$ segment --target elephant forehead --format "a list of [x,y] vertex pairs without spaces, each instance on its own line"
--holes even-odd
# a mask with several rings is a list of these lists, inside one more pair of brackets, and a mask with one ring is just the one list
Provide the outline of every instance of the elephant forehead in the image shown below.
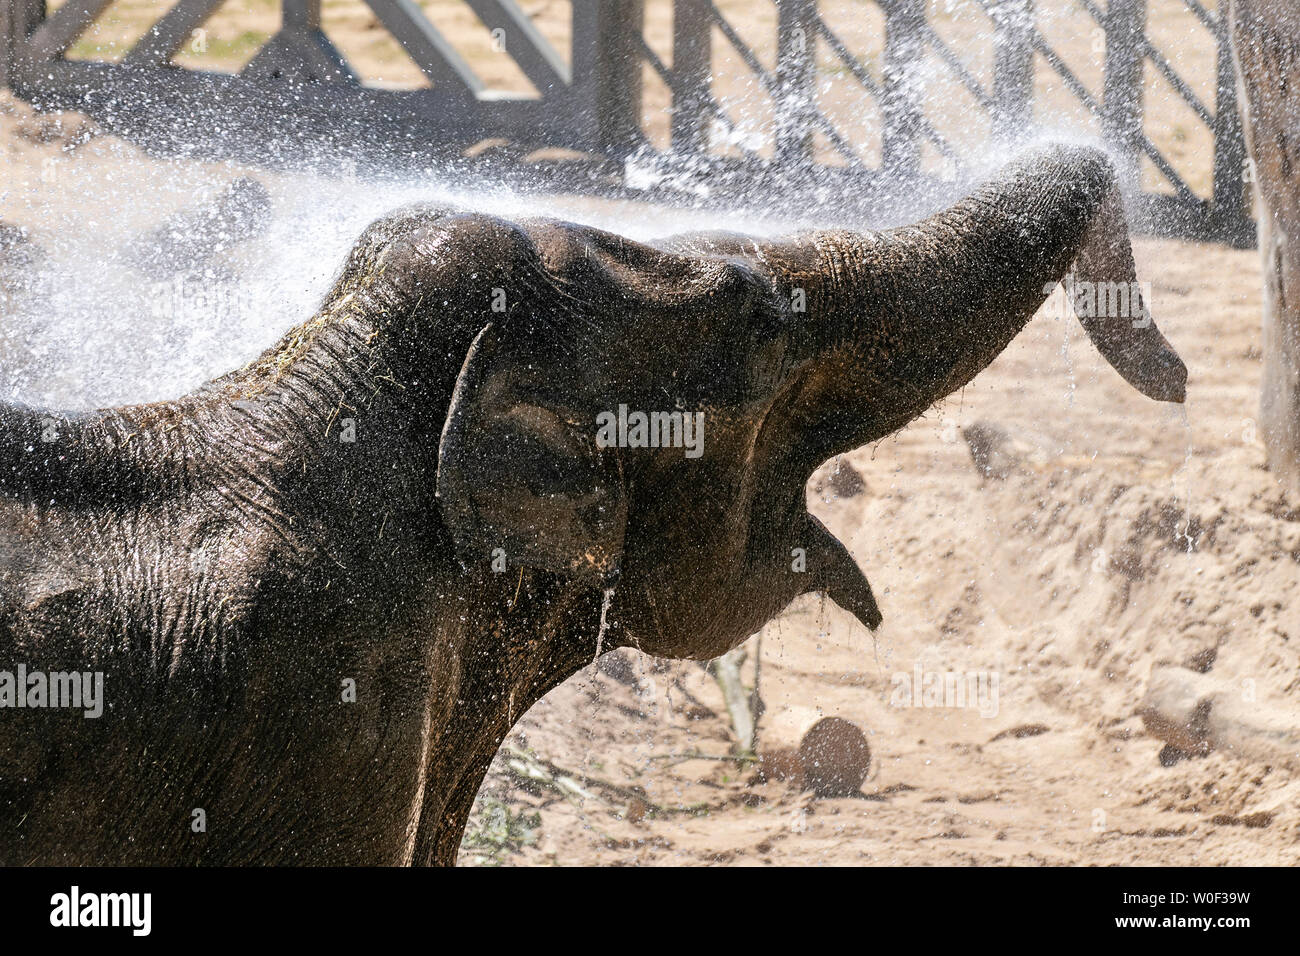
[[535,245],[544,281],[517,281],[510,323],[518,320],[524,334],[514,337],[514,359],[547,375],[581,379],[600,392],[616,396],[634,394],[643,387],[678,398],[685,394],[725,401],[727,395],[750,390],[758,368],[755,357],[763,355],[763,378],[769,378],[772,344],[783,340],[789,312],[768,278],[741,260],[668,252],[590,228],[548,221],[524,224]]
[[779,318],[783,310],[771,280],[742,257],[683,253],[644,244],[593,228],[551,221],[530,221],[523,224],[536,249],[541,266],[563,292],[574,297],[573,306],[595,305],[607,311],[613,321],[622,318],[633,331],[650,319],[696,321],[715,319],[714,326],[737,329],[740,317]]

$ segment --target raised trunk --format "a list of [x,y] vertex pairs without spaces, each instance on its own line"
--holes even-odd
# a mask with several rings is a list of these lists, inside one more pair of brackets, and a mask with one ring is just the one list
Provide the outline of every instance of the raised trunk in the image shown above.
[[1057,285],[1066,279],[1084,329],[1105,358],[1129,383],[1153,399],[1180,402],[1184,397],[1186,369],[1147,313],[1136,275],[1116,179],[1106,155],[1092,148],[1058,146],[1030,153],[953,206],[915,225],[882,233],[820,232],[761,250],[764,259],[793,302],[807,305],[793,351],[809,363],[792,406],[796,433],[805,436],[804,462],[811,465],[895,431],[940,399],[965,385],[1000,354]]
[[1300,491],[1300,279],[1300,201],[1300,92],[1295,85],[1300,65],[1300,11],[1292,0],[1233,0],[1232,29],[1235,56],[1246,107],[1245,126],[1260,207],[1260,242],[1265,280],[1263,335],[1264,372],[1260,416],[1269,468],[1281,483]]

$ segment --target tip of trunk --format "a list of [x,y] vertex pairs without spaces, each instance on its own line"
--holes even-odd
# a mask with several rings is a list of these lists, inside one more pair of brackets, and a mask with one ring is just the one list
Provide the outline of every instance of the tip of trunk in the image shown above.
[[1091,223],[1067,281],[1067,291],[1081,323],[1096,348],[1113,368],[1132,386],[1153,400],[1182,403],[1186,398],[1187,367],[1157,327],[1148,310],[1142,285],[1138,281],[1119,189],[1112,185]]
[[1127,381],[1144,394],[1155,400],[1183,404],[1186,396],[1187,368],[1180,358],[1160,335],[1161,348],[1134,368],[1132,374],[1121,372]]

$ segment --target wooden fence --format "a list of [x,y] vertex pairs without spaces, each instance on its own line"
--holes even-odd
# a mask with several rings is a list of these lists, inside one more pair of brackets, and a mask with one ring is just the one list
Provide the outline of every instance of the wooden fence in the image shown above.
[[[775,0],[775,63],[771,67],[712,0],[672,0],[671,55],[660,57],[644,34],[645,0],[571,0],[571,46],[567,59],[548,42],[514,0],[464,0],[486,27],[510,39],[503,47],[537,92],[534,97],[491,91],[413,0],[363,0],[432,84],[428,89],[378,89],[365,85],[321,29],[321,0],[282,0],[282,27],[243,69],[234,75],[178,68],[172,58],[223,0],[180,0],[116,63],[70,59],[65,54],[112,0],[68,0],[47,17],[43,0],[0,0],[0,81],[40,106],[81,109],[119,133],[160,151],[216,153],[256,161],[285,148],[423,162],[492,136],[534,146],[555,146],[604,156],[617,172],[634,165],[654,167],[671,184],[707,183],[715,201],[762,181],[778,193],[816,181],[871,202],[917,192],[934,174],[923,167],[922,150],[933,150],[961,171],[964,150],[944,137],[926,115],[925,90],[915,79],[922,59],[936,57],[989,120],[993,139],[1006,146],[1033,134],[1034,63],[1044,62],[1099,125],[1126,181],[1137,226],[1147,231],[1249,246],[1254,240],[1228,32],[1222,16],[1195,0],[1181,0],[1214,43],[1218,75],[1211,109],[1147,35],[1147,0],[1075,0],[1104,32],[1103,89],[1094,94],[1045,38],[1031,0],[978,0],[988,17],[993,63],[991,82],[980,80],[927,17],[927,0],[872,0],[883,14],[883,59],[875,70],[830,27],[817,0]],[[1209,195],[1199,195],[1144,130],[1144,73],[1153,69],[1213,136],[1213,176]],[[714,131],[728,122],[728,103],[718,95],[718,37],[774,106],[768,149],[719,150]],[[830,112],[818,106],[819,53],[856,82],[859,96],[879,108],[880,159],[869,162]],[[669,143],[655,148],[645,133],[642,73],[648,69],[669,90]],[[1165,189],[1141,189],[1140,167],[1144,160],[1166,181]]]

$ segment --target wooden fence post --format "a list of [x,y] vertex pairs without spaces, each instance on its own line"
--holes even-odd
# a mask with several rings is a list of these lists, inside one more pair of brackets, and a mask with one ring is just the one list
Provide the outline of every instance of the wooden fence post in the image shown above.
[[644,0],[572,0],[572,88],[569,98],[573,111],[572,122],[585,131],[578,139],[588,142],[588,148],[621,159],[634,152],[644,141],[641,125],[642,80],[642,58],[637,38],[643,29]]
[[10,82],[11,62],[14,45],[13,24],[14,3],[10,0],[0,0],[0,89],[8,87]]
[[10,87],[22,81],[21,71],[22,58],[20,45],[37,25],[44,19],[44,0],[0,0],[0,88]]
[[774,108],[776,115],[775,156],[780,168],[787,170],[809,166],[813,160],[811,116],[815,96],[816,68],[815,19],[817,15],[816,0],[777,0],[778,22],[776,71],[778,95]]
[[1147,0],[1111,0],[1104,20],[1106,35],[1102,125],[1104,139],[1113,150],[1116,158],[1120,180],[1126,187],[1137,188],[1140,182],[1139,149],[1142,135],[1143,113],[1143,69],[1144,59],[1141,43],[1147,16]]
[[919,96],[920,62],[924,53],[925,0],[880,0],[885,16],[885,56],[882,104],[884,123],[882,150],[882,164],[885,175],[906,180],[918,178],[920,170],[920,129],[922,115]]
[[1246,172],[1248,156],[1237,96],[1237,81],[1227,11],[1220,14],[1220,23],[1217,32],[1217,77],[1214,130],[1215,156],[1211,218],[1213,233],[1219,240],[1238,248],[1249,248],[1255,245],[1257,237],[1251,206],[1251,191]]
[[992,131],[995,139],[1004,145],[1022,137],[1032,124],[1033,64],[1033,49],[1031,41],[1034,13],[1032,0],[999,0],[989,9],[994,25],[994,66]]
[[711,44],[712,16],[709,0],[675,0],[673,11],[673,24],[671,150],[682,157],[700,156],[707,152],[710,117],[709,105],[709,88],[711,69]]
[[321,31],[320,24],[321,0],[281,0],[281,28],[246,66],[248,75],[306,82],[316,82],[333,79],[355,79],[350,67]]

